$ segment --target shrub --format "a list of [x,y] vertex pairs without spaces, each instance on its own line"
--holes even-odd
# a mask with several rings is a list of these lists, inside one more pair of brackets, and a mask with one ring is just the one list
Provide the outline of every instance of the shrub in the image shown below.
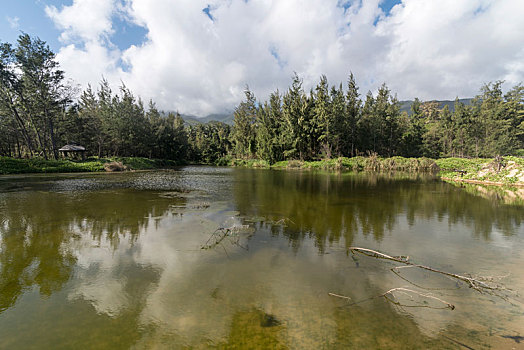
[[120,162],[112,161],[114,162],[105,163],[104,165],[104,169],[109,172],[122,171],[127,170],[127,167],[125,166]]
[[287,166],[287,168],[302,168],[303,164],[303,162],[299,160],[289,160]]

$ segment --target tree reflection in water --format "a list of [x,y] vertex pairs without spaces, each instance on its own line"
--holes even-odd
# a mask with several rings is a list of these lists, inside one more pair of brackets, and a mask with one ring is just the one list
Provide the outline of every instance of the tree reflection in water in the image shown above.
[[132,245],[141,231],[146,229],[152,218],[164,216],[171,206],[176,205],[182,206],[186,203],[184,197],[160,198],[157,192],[129,190],[103,191],[69,192],[39,191],[9,192],[0,197],[0,245],[0,312],[12,306],[22,292],[37,285],[40,293],[47,296],[59,290],[69,279],[77,260],[70,242],[80,239],[82,234],[88,234],[95,243],[107,239],[113,248],[117,247],[121,240],[125,240]]
[[[516,266],[517,253],[498,260],[504,239],[518,247],[524,213],[519,206],[509,206],[470,194],[430,176],[403,174],[327,174],[323,173],[211,168],[188,168],[182,172],[70,178],[35,177],[0,183],[0,347],[24,347],[32,340],[19,334],[32,334],[33,345],[80,347],[95,340],[98,347],[127,348],[149,348],[170,345],[205,347],[258,346],[320,348],[380,348],[450,347],[450,341],[439,335],[443,329],[450,338],[472,340],[468,332],[477,326],[470,322],[483,310],[489,310],[474,322],[495,325],[505,313],[488,300],[475,300],[473,305],[466,292],[451,298],[458,306],[454,312],[406,315],[378,299],[349,308],[347,303],[328,296],[328,292],[341,293],[359,301],[397,286],[398,278],[383,265],[365,259],[356,264],[344,251],[354,243],[365,243],[395,254],[416,253],[418,261],[460,271],[491,267],[496,260],[502,268]],[[247,224],[256,231],[242,238],[248,241],[249,250],[230,244],[227,255],[220,249],[201,249],[212,233],[232,216],[236,225]],[[507,323],[513,327],[522,319],[516,316]],[[470,258],[478,252],[483,260]]]
[[[494,229],[501,231],[504,235],[511,236],[517,232],[524,217],[524,211],[518,206],[507,206],[501,209],[501,202],[466,194],[463,190],[443,182],[430,175],[402,173],[385,174],[381,173],[357,173],[320,174],[307,171],[269,171],[244,169],[235,173],[235,201],[242,216],[250,217],[260,217],[274,222],[285,218],[289,219],[287,229],[282,232],[288,238],[295,249],[299,247],[302,240],[310,237],[314,239],[320,252],[324,252],[326,244],[343,240],[348,248],[356,235],[361,232],[364,236],[372,235],[374,240],[380,241],[386,232],[391,232],[401,217],[405,218],[411,227],[418,220],[447,220],[450,226],[460,223],[470,227],[474,235],[488,240]],[[280,230],[275,228],[275,234],[280,234]]]

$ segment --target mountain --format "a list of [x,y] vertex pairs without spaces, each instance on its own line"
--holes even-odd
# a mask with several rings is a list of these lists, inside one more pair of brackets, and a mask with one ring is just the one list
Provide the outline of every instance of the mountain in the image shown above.
[[[424,101],[427,102],[435,102],[439,103],[439,108],[442,109],[447,105],[451,113],[452,112],[453,114],[455,107],[455,100],[434,100],[432,101]],[[405,101],[400,101],[400,108],[401,112],[407,112],[409,116],[410,114],[411,116],[411,106],[414,102],[412,100],[409,100]],[[473,99],[471,98],[466,98],[462,99],[457,100],[465,105],[470,105]]]
[[217,121],[232,125],[233,125],[234,118],[234,114],[232,112],[230,113],[219,113],[211,114],[203,118],[197,118],[200,120],[205,123],[206,122],[213,121]]
[[[234,115],[232,111],[228,113],[218,113],[210,114],[204,117],[199,117],[192,115],[181,114],[182,117],[187,124],[191,125],[195,125],[201,123],[206,123],[212,121],[217,121],[232,125],[234,121]],[[439,108],[442,109],[447,105],[450,111],[453,113],[455,108],[455,100],[434,100],[430,102],[439,102]],[[414,102],[411,100],[406,100],[404,101],[399,101],[400,107],[401,112],[406,112],[411,116],[411,106]],[[466,105],[470,105],[473,99],[471,98],[465,98],[460,100],[458,101]],[[162,114],[166,115],[170,112],[165,112]]]
[[[218,113],[210,114],[204,117],[198,117],[193,115],[181,114],[181,116],[187,124],[192,125],[202,123],[206,123],[212,121],[217,121],[225,123],[233,126],[234,115],[231,111],[231,113]],[[166,116],[170,113],[177,113],[170,111],[165,111],[161,113]]]

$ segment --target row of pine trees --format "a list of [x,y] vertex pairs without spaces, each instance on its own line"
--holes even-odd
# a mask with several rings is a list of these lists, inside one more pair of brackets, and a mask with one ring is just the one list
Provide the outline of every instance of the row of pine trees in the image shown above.
[[64,78],[64,72],[60,70],[54,54],[44,41],[22,33],[15,46],[8,43],[0,43],[0,136],[0,155],[21,158],[38,157],[58,159],[58,148],[66,144],[75,143],[85,146],[89,155],[102,157],[113,156],[136,156],[165,159],[186,160],[188,153],[188,134],[182,118],[178,114],[170,113],[165,115],[158,110],[152,101],[146,109],[140,99],[135,97],[129,89],[122,85],[117,94],[111,90],[107,81],[103,80],[96,92],[89,86],[75,102],[76,89]]
[[524,87],[519,84],[504,94],[501,81],[485,84],[470,104],[465,105],[456,100],[453,112],[447,107],[440,109],[438,102],[420,102],[417,98],[412,105],[410,114],[401,111],[401,104],[384,83],[375,95],[368,91],[365,97],[360,94],[353,74],[349,75],[347,83],[331,86],[323,75],[315,88],[304,92],[302,81],[296,73],[293,77],[291,85],[285,93],[273,92],[267,101],[259,101],[247,87],[244,100],[235,108],[233,126],[219,122],[191,125],[186,124],[178,113],[165,113],[158,110],[151,100],[147,106],[123,85],[114,93],[104,79],[96,90],[89,87],[79,95],[58,67],[55,55],[44,41],[22,33],[15,45],[0,42],[0,155],[15,157],[32,157],[57,158],[60,146],[73,142],[86,146],[89,155],[101,157],[120,156],[136,156],[194,162],[215,163],[228,158],[257,158],[273,163],[283,160],[295,159],[308,160],[371,154],[384,156],[433,157],[489,157],[512,154],[523,155],[524,143]]
[[447,105],[441,109],[437,101],[422,102],[417,99],[412,103],[410,113],[401,112],[401,104],[384,83],[375,95],[369,91],[363,100],[359,93],[354,76],[350,73],[345,91],[342,84],[330,87],[325,76],[321,77],[319,83],[308,94],[303,90],[300,78],[295,74],[290,88],[282,95],[278,90],[271,94],[268,101],[257,102],[252,92],[246,89],[245,99],[235,110],[235,120],[231,137],[235,156],[246,158],[259,158],[273,163],[281,160],[294,159],[310,160],[346,156],[364,155],[372,153],[387,157],[394,156],[419,157],[489,157],[522,153],[524,146],[524,87],[518,84],[504,95],[501,81],[485,84],[478,95],[467,106],[457,99],[452,113]]

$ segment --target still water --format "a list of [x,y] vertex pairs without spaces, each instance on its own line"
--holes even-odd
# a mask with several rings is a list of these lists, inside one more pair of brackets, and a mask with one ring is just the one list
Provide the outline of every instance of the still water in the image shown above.
[[[524,347],[524,276],[524,207],[484,197],[429,176],[401,174],[325,173],[205,167],[187,167],[172,171],[113,174],[0,176],[0,349],[148,349],[183,348],[360,349],[369,348],[508,349]],[[452,273],[491,277],[501,285],[493,294],[482,294],[458,280],[417,268],[393,269],[404,264],[347,252],[351,245],[372,249],[395,256],[409,256],[410,261]],[[382,297],[389,289],[403,287],[411,292],[400,290]],[[455,306],[451,311],[440,299]]]

